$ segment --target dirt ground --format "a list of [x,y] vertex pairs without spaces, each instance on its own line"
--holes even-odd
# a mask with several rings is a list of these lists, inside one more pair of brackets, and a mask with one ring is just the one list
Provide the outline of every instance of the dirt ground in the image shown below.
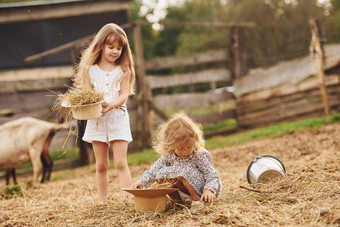
[[[267,139],[251,142],[241,145],[223,148],[211,151],[214,164],[220,175],[223,185],[223,189],[217,200],[211,204],[207,204],[195,206],[190,209],[172,209],[160,214],[150,213],[138,214],[134,211],[134,199],[122,199],[120,192],[117,176],[114,170],[110,170],[109,199],[107,205],[101,205],[96,202],[96,190],[94,178],[95,171],[94,167],[74,169],[76,175],[42,184],[32,184],[27,179],[19,178],[25,196],[8,199],[0,198],[0,226],[203,226],[207,225],[214,226],[220,225],[248,226],[340,226],[340,124],[336,123],[313,131],[303,131],[273,139]],[[250,191],[239,186],[250,187],[246,179],[246,171],[253,157],[268,154],[278,157],[284,164],[287,170],[286,176],[257,188],[258,192]],[[135,182],[149,165],[131,167],[132,178]],[[0,190],[4,188],[4,182],[0,182]]]

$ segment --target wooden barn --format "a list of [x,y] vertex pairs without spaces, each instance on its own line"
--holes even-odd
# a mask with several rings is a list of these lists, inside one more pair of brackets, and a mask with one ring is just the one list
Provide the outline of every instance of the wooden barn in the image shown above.
[[[71,78],[73,71],[74,47],[71,43],[77,40],[86,40],[90,36],[94,34],[104,25],[108,23],[115,23],[119,25],[128,23],[128,12],[130,8],[129,0],[99,0],[95,1],[87,0],[55,0],[51,1],[41,1],[22,3],[0,4],[0,47],[1,51],[0,58],[0,124],[25,116],[30,116],[40,119],[57,122],[59,117],[57,113],[50,111],[53,105],[58,93],[64,93],[71,84]],[[58,133],[53,140],[50,150],[60,150],[68,134],[68,130]],[[73,135],[64,148],[71,148],[75,146],[75,138]],[[48,53],[40,58],[39,53]],[[53,54],[47,54],[53,49]],[[30,55],[36,58],[30,59]]]

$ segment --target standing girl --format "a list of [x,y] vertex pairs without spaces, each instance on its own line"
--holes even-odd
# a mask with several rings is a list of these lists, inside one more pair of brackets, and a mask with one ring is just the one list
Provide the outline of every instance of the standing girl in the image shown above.
[[144,172],[138,181],[131,188],[142,188],[147,187],[156,181],[159,182],[169,182],[174,183],[174,187],[179,189],[181,197],[185,198],[188,196],[194,201],[202,201],[211,202],[215,200],[221,189],[221,182],[219,176],[212,163],[212,159],[210,154],[204,147],[205,142],[203,138],[203,133],[200,125],[195,123],[187,116],[183,114],[175,114],[168,122],[162,126],[158,135],[158,139],[154,147],[156,151],[163,155],[151,166],[150,170]]
[[114,158],[114,166],[117,171],[120,185],[122,187],[131,187],[131,175],[127,163],[126,154],[127,156],[128,143],[132,141],[128,111],[127,113],[126,105],[128,97],[134,93],[133,89],[135,81],[134,65],[127,35],[120,26],[110,23],[102,27],[88,47],[84,52],[77,68],[75,78],[75,85],[99,91],[107,94],[105,101],[102,105],[103,109],[101,118],[88,120],[83,138],[83,140],[92,144],[96,161],[96,183],[98,194],[98,200],[103,201],[107,200],[108,180],[108,172],[109,158],[108,154],[109,146],[112,146]]

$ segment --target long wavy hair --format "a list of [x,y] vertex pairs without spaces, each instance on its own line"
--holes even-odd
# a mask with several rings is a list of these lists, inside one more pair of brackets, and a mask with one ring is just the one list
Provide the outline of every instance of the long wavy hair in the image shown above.
[[75,86],[82,86],[89,75],[89,70],[91,66],[98,63],[101,57],[103,49],[105,45],[117,42],[122,48],[122,52],[120,57],[116,61],[117,64],[120,65],[123,72],[123,76],[118,79],[119,83],[124,77],[129,77],[129,93],[130,95],[134,94],[135,72],[134,67],[134,63],[130,47],[127,36],[123,29],[117,25],[113,23],[109,23],[102,27],[99,32],[95,35],[94,39],[90,42],[89,46],[83,52],[79,63],[76,67],[74,81]]
[[164,124],[160,126],[158,133],[153,142],[153,146],[156,151],[162,155],[165,156],[175,149],[175,147],[182,146],[187,146],[190,150],[190,154],[198,152],[202,150],[205,146],[205,142],[202,128],[201,124],[194,122],[191,118],[184,114],[175,114]]

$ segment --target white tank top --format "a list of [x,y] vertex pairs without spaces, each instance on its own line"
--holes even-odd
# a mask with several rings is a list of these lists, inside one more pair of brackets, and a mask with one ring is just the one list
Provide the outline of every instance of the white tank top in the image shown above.
[[[113,71],[109,72],[104,71],[96,64],[90,67],[89,71],[91,82],[94,87],[95,90],[105,93],[105,102],[109,102],[109,103],[113,102],[118,98],[120,91],[120,83],[116,83],[118,79],[123,76],[123,72],[120,66],[117,66]],[[126,102],[122,105],[126,106]]]

